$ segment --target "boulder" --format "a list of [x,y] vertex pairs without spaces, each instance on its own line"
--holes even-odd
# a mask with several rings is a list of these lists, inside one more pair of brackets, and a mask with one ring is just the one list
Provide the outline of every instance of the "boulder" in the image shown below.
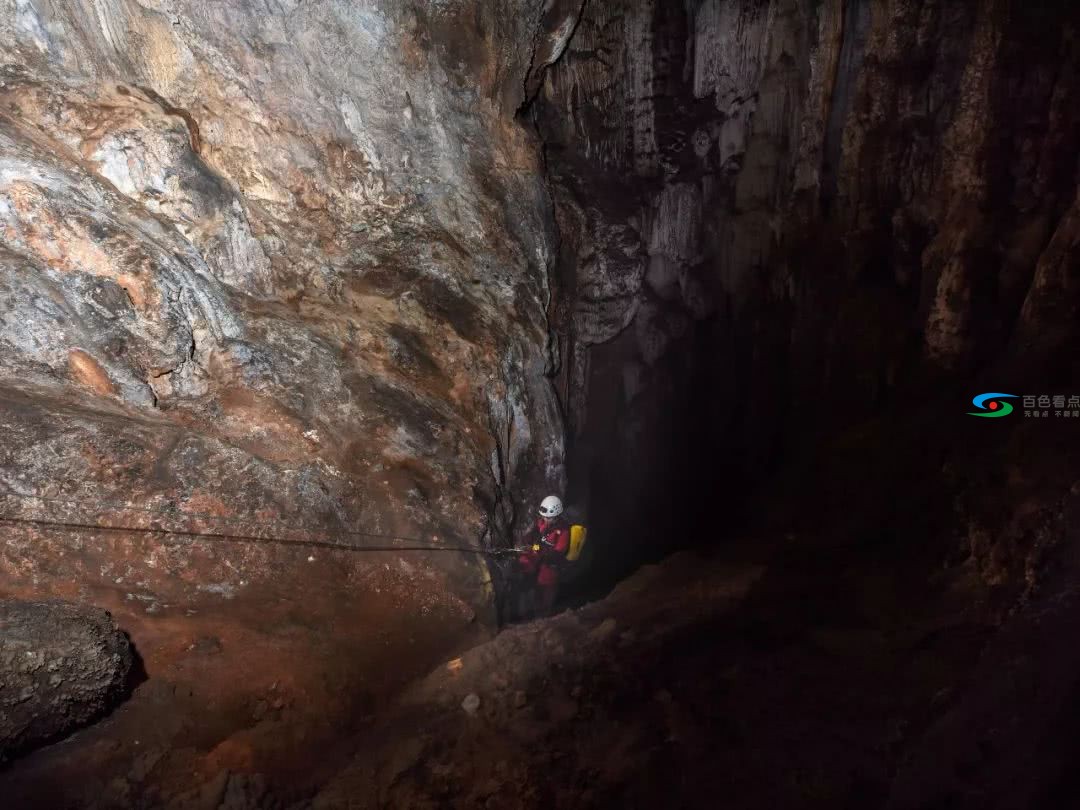
[[75,729],[100,718],[123,699],[134,659],[133,647],[108,612],[99,609],[60,602],[27,602],[0,600],[0,760],[60,738]]

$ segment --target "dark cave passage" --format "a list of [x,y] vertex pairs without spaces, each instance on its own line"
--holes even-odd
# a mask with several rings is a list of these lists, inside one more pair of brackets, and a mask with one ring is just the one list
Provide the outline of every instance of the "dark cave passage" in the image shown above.
[[571,601],[600,596],[643,564],[654,563],[677,550],[718,544],[736,535],[748,519],[745,499],[751,490],[734,443],[724,441],[726,430],[709,366],[702,361],[713,341],[712,322],[703,322],[683,339],[685,366],[646,412],[635,410],[633,402],[626,402],[628,349],[632,352],[632,342],[619,338],[590,352],[589,415],[581,433],[568,444],[569,501],[586,505],[590,535],[590,550],[582,579],[570,585]]
[[[1040,810],[1077,803],[1080,578],[1080,6],[1068,0],[481,0],[237,3],[19,0],[0,21],[0,789],[11,807],[85,810],[337,810],[361,808],[712,808]],[[556,492],[590,531],[582,560],[522,564],[541,499]],[[65,520],[33,512],[62,502]]]
[[[928,402],[950,403],[981,387],[1069,386],[1075,375],[1074,337],[1031,335],[1030,317],[1058,294],[1025,287],[1029,302],[1019,307],[1019,265],[1037,260],[1059,262],[1061,242],[1044,223],[1067,227],[1075,189],[1054,180],[1074,172],[1075,156],[1059,148],[1080,136],[1077,117],[1059,105],[1075,88],[1072,10],[1054,2],[1029,11],[901,2],[887,14],[868,1],[806,6],[800,3],[586,4],[573,39],[525,114],[542,138],[560,238],[556,325],[566,366],[557,382],[568,418],[567,464],[570,500],[585,505],[595,542],[580,594],[598,595],[643,563],[680,548],[721,544],[766,519],[777,476],[851,431],[917,411]],[[989,53],[1004,60],[1001,74],[989,77],[978,115],[968,107],[972,65]],[[950,178],[973,167],[987,173],[984,192],[962,192]]]

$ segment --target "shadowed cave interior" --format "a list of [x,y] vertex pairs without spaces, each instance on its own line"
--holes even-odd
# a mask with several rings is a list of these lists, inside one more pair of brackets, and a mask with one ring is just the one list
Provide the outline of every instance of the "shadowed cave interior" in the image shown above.
[[[1080,8],[1065,0],[439,0],[234,0],[0,0],[0,794],[14,808],[891,808],[1045,808],[1080,804],[1075,767],[1080,706],[1080,464]],[[518,560],[542,498],[555,492],[589,532],[582,558],[559,566],[556,607],[546,617],[509,609],[532,583]]]

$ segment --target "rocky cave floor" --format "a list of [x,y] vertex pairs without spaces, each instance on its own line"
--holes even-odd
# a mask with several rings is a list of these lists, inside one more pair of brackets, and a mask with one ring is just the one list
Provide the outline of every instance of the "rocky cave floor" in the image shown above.
[[[983,468],[1010,458],[1042,473],[1023,486],[1041,497],[1042,509],[1027,508],[1015,482],[985,498],[1012,504],[1009,513],[1035,515],[1024,530],[1050,538],[1042,560],[1030,564],[1026,593],[988,585],[988,571],[977,553],[942,552],[958,524],[972,523],[984,504],[945,493],[935,476],[916,477],[921,464],[942,464],[932,442],[903,456],[857,432],[831,448],[825,475],[794,469],[780,480],[759,526],[708,553],[687,550],[638,571],[602,600],[490,635],[475,621],[465,638],[436,610],[409,636],[350,633],[349,615],[394,612],[398,594],[356,590],[349,604],[325,595],[349,590],[327,587],[341,569],[331,557],[294,565],[295,575],[274,593],[249,593],[208,614],[192,606],[153,616],[124,612],[149,676],[111,716],[57,744],[10,762],[0,777],[5,806],[62,808],[673,807],[1064,807],[1075,793],[1071,767],[1080,655],[1062,644],[1080,617],[1072,544],[1059,542],[1076,522],[1080,485],[1049,503],[1047,481],[1067,482],[1071,450],[1065,445],[1032,453],[1024,435],[971,461]],[[916,448],[917,423],[886,441]],[[994,529],[999,549],[1016,526],[1003,523]],[[480,698],[474,713],[462,707],[469,694]],[[965,491],[978,494],[982,482],[973,477]]]
[[[709,806],[714,796],[745,807],[879,796],[892,751],[904,731],[887,696],[896,687],[898,655],[920,639],[907,637],[891,643],[871,628],[821,624],[802,633],[773,626],[740,610],[755,591],[771,587],[756,553],[739,562],[683,554],[642,570],[604,600],[539,621],[513,626],[457,656],[432,640],[387,651],[392,639],[366,643],[314,621],[318,605],[308,604],[302,614],[253,606],[228,620],[158,619],[161,647],[151,652],[158,675],[139,684],[130,700],[102,722],[12,765],[3,777],[5,794],[26,807],[413,807],[652,806]],[[935,663],[935,652],[954,645],[956,633],[947,633],[921,655],[927,694],[948,681],[949,662]],[[402,690],[369,682],[381,670],[405,679],[435,665],[431,673]],[[469,693],[481,698],[474,716],[461,707]],[[782,779],[769,774],[778,758],[789,766]]]

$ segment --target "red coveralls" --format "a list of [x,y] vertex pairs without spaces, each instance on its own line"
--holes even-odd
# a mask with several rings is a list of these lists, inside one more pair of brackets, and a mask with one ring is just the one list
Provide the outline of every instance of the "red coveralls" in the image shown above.
[[559,572],[558,565],[564,560],[570,542],[569,528],[557,518],[553,520],[539,518],[533,529],[528,534],[529,543],[539,543],[540,551],[528,550],[520,555],[519,562],[523,570],[529,574],[536,572],[536,583],[539,611],[543,616],[550,612],[554,604],[558,588]]

